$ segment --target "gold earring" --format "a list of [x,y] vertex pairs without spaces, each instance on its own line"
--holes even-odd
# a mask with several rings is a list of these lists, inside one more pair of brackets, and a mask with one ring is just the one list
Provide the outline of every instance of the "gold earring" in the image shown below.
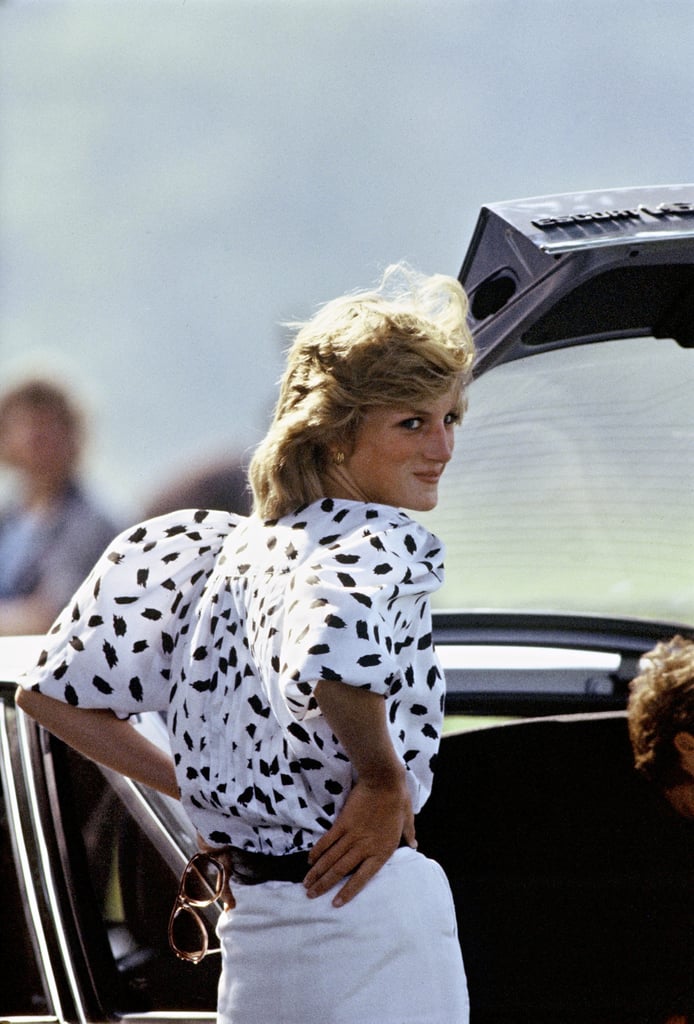
[[333,460],[334,465],[338,466],[344,464],[345,455],[344,451],[340,450],[334,452],[332,462]]

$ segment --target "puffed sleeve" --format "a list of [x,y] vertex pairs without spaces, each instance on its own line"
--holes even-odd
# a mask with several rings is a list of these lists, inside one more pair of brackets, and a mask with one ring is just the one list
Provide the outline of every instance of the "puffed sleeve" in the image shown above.
[[19,680],[20,684],[76,706],[110,709],[121,716],[148,710],[164,710],[168,704],[171,661],[180,636],[186,634],[191,611],[213,569],[223,543],[240,518],[225,512],[183,510],[146,521],[120,534],[109,546],[49,632],[38,663]]
[[428,595],[443,583],[443,551],[439,540],[414,521],[404,516],[402,522],[382,528],[362,528],[320,549],[295,572],[287,594],[280,674],[280,683],[289,710],[299,720],[317,711],[312,689],[319,680],[336,680],[387,696],[401,681],[407,658],[400,657],[404,649],[432,643]]

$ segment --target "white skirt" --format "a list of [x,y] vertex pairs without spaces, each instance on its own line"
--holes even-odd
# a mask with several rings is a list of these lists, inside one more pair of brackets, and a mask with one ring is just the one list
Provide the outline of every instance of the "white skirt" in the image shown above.
[[234,886],[237,908],[221,915],[218,930],[222,952],[222,973],[219,986],[217,1024],[467,1024],[469,1013],[467,990],[450,887],[441,866],[409,848],[400,848],[353,901],[338,909],[330,904],[337,890],[310,901],[301,884],[274,881],[254,886]]

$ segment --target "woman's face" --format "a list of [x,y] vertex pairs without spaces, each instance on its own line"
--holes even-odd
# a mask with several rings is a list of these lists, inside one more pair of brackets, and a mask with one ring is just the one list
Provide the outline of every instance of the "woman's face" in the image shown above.
[[345,450],[342,465],[330,464],[326,476],[326,496],[373,502],[420,511],[434,509],[438,499],[438,482],[454,450],[454,430],[459,418],[456,409],[460,392],[455,385],[441,398],[423,400],[412,406],[374,408],[365,414],[350,450]]

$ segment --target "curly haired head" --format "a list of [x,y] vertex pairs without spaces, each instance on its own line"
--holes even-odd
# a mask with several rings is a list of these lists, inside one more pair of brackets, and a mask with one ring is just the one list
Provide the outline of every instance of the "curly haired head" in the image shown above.
[[639,675],[632,680],[628,708],[629,731],[637,769],[652,781],[668,789],[680,780],[682,771],[674,741],[677,734],[684,731],[694,735],[694,641],[677,635],[670,640],[659,643],[642,657]]
[[327,303],[307,323],[291,325],[297,332],[289,354],[272,425],[253,456],[249,472],[257,510],[263,518],[275,518],[323,496],[322,480],[331,448],[350,445],[365,413],[371,408],[410,405],[420,400],[440,397],[454,387],[458,387],[457,412],[462,416],[465,406],[464,389],[470,377],[475,348],[467,323],[467,298],[457,279],[441,275],[423,277],[400,263],[387,269],[377,290],[350,294]]

